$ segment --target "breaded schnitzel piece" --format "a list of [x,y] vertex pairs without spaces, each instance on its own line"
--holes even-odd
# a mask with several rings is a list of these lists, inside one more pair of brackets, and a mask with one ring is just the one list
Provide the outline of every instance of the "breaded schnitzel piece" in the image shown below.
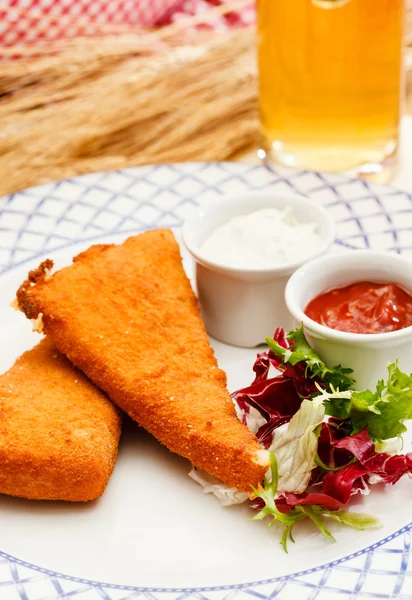
[[101,496],[107,484],[116,460],[120,433],[120,414],[103,393],[99,390],[55,348],[49,340],[43,339],[35,348],[24,353],[15,363],[11,369],[0,377],[0,493],[31,499],[46,500],[87,501]]
[[172,451],[187,458],[195,465],[233,487],[247,491],[262,480],[268,466],[268,453],[261,448],[253,434],[237,419],[232,401],[227,390],[225,373],[219,369],[200,316],[198,304],[182,265],[178,246],[171,231],[158,229],[129,238],[121,245],[94,246],[74,259],[74,264],[48,276],[49,263],[45,263],[30,275],[17,292],[18,305],[28,318],[35,319],[42,313],[44,330],[56,346],[119,406]]

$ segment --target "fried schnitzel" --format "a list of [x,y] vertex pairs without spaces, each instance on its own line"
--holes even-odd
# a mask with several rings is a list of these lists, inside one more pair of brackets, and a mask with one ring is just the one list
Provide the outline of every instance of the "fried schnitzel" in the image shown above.
[[0,493],[31,499],[78,501],[92,500],[102,495],[113,469],[117,455],[120,432],[120,413],[106,397],[47,340],[43,339],[35,348],[24,353],[7,372],[0,376]]
[[30,274],[17,293],[18,305],[28,318],[37,319],[41,314],[44,330],[56,346],[120,407],[172,451],[187,458],[195,465],[232,487],[247,491],[262,480],[268,467],[268,453],[261,448],[253,434],[238,420],[226,386],[226,374],[219,368],[201,319],[198,304],[183,268],[178,245],[171,231],[158,228],[130,238],[121,245],[105,245],[93,246],[75,258],[73,264],[49,276],[50,260]]

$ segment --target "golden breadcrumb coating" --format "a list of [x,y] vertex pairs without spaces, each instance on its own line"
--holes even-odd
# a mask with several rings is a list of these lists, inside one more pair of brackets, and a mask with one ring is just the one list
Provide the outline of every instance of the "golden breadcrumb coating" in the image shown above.
[[15,363],[11,369],[0,377],[0,493],[31,499],[46,500],[87,501],[101,496],[107,484],[116,460],[120,433],[120,417],[118,409],[77,369],[45,338],[35,348],[24,353]]
[[71,265],[46,278],[50,265],[46,260],[18,290],[17,299],[20,307],[31,320],[42,313],[44,330],[56,346],[119,406],[172,451],[187,458],[195,465],[231,486],[247,491],[262,480],[268,466],[268,453],[261,448],[253,434],[238,420],[226,386],[226,374],[219,368],[200,316],[198,304],[182,265],[178,246],[171,231],[158,229],[129,238],[121,245],[96,245],[76,257]]

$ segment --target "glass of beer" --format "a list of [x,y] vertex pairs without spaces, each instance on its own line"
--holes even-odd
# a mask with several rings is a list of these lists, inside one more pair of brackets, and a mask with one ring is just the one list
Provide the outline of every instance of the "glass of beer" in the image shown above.
[[376,178],[393,166],[398,143],[402,81],[402,50],[403,44],[404,0],[258,0],[258,40],[261,144],[261,155],[283,165],[299,168],[332,171],[345,171]]

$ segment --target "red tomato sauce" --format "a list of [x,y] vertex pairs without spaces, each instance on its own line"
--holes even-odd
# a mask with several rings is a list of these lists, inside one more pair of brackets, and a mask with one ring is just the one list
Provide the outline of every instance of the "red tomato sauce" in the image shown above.
[[368,333],[382,333],[396,331],[412,325],[412,294],[396,284],[392,283],[365,282],[354,283],[345,287],[333,289],[317,296],[306,307],[305,314],[318,323],[333,329],[346,332],[363,334]]

